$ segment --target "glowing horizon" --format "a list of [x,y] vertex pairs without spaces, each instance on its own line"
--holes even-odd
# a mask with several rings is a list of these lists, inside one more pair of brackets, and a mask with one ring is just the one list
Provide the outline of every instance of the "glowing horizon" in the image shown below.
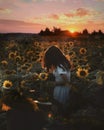
[[68,30],[71,32],[76,32],[74,31],[81,32],[85,29],[86,29],[90,32],[101,30],[104,32],[104,0],[72,0],[74,1],[68,0],[10,0],[8,1],[4,0],[0,0],[0,33],[13,32],[35,33],[37,33],[43,30],[47,27],[50,29],[52,29],[54,27],[60,28],[63,30]]

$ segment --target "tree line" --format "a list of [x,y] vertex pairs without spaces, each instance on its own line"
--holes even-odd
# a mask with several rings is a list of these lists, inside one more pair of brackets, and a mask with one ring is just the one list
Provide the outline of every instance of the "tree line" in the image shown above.
[[100,30],[96,31],[95,30],[91,33],[88,33],[90,32],[86,29],[83,30],[81,34],[81,32],[77,32],[71,33],[70,31],[66,30],[62,30],[61,28],[53,27],[53,29],[51,30],[47,27],[46,26],[45,30],[41,30],[38,34],[42,36],[58,36],[56,35],[61,36],[61,35],[64,36],[83,36],[81,35],[86,36],[90,35],[95,36],[103,36],[104,34],[102,31],[103,30],[98,29]]

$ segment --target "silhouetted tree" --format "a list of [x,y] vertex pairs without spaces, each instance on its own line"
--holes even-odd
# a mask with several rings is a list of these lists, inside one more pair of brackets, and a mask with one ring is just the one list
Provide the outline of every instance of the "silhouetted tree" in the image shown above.
[[94,35],[98,34],[97,33],[95,30],[90,34]]
[[42,29],[39,33],[39,35],[44,35],[44,31]]
[[43,30],[40,31],[39,35],[52,35],[52,31],[50,31],[50,30],[47,26],[46,28],[43,32]]
[[99,35],[103,35],[103,32],[100,30],[98,31]]
[[45,29],[45,34],[49,34],[50,33],[50,29],[48,28]]
[[89,34],[88,30],[86,29],[84,29],[82,33],[82,34],[87,35]]
[[53,34],[56,35],[60,35],[62,31],[60,28],[54,27],[53,28]]

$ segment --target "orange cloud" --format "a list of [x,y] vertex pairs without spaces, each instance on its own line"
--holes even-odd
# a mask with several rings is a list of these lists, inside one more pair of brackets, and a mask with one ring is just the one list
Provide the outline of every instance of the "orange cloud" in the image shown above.
[[73,13],[65,13],[64,15],[68,17],[74,17],[76,15]]
[[4,8],[0,8],[0,11],[6,10]]
[[10,9],[4,8],[0,8],[0,13],[10,13],[12,11]]
[[56,20],[60,19],[59,18],[59,16],[57,14],[53,14],[50,16],[48,17]]

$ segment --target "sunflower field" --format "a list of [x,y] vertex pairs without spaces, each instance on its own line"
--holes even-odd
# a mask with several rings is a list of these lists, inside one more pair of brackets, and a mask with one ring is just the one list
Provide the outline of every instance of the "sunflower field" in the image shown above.
[[[2,97],[2,88],[9,90],[17,88],[19,91],[24,93],[36,100],[43,102],[52,102],[53,95],[53,89],[54,87],[51,81],[54,81],[54,78],[52,74],[48,74],[45,69],[42,68],[41,64],[43,56],[45,51],[49,46],[54,45],[58,46],[70,61],[72,65],[71,77],[72,89],[70,95],[70,99],[69,106],[67,111],[68,115],[67,119],[62,118],[62,122],[67,123],[65,124],[70,124],[70,130],[74,130],[86,128],[86,130],[90,130],[92,127],[94,130],[98,130],[98,128],[104,128],[103,121],[104,123],[104,65],[104,39],[99,37],[89,38],[63,38],[57,37],[57,38],[37,36],[32,35],[32,36],[29,35],[28,37],[24,35],[22,36],[15,36],[11,34],[8,39],[8,37],[4,35],[4,39],[0,41],[0,93]],[[52,115],[50,113],[49,116],[51,118]],[[57,117],[53,117],[53,121],[54,119]]]

